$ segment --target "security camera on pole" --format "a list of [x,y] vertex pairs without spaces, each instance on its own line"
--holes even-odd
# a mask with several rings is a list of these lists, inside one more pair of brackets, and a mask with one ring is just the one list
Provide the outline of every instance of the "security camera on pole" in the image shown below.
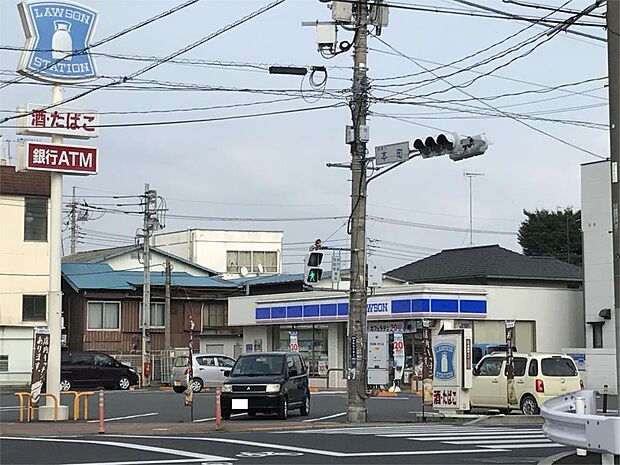
[[[86,6],[67,1],[23,1],[18,7],[26,37],[26,42],[18,67],[18,72],[34,79],[53,84],[51,105],[30,104],[24,109],[17,109],[23,115],[19,120],[17,134],[24,135],[51,136],[52,143],[27,142],[19,147],[18,170],[32,170],[49,171],[51,179],[50,200],[50,230],[49,237],[50,263],[47,317],[49,332],[49,351],[47,371],[47,391],[58,399],[60,391],[60,370],[62,311],[61,276],[62,206],[62,173],[84,175],[96,174],[98,169],[98,151],[96,147],[73,146],[63,145],[63,137],[86,139],[97,136],[97,114],[89,110],[75,110],[60,106],[64,99],[62,84],[86,82],[97,78],[94,62],[89,50],[89,43],[94,31],[99,13]],[[67,406],[58,406],[58,419],[54,411],[54,399],[47,396],[47,405],[39,408],[39,420],[66,420],[68,415]]]

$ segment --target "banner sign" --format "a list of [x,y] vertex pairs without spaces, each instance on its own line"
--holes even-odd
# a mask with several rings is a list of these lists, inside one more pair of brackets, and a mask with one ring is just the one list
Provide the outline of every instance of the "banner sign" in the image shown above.
[[402,379],[405,361],[405,355],[403,335],[401,332],[395,332],[394,335],[393,347],[394,359],[395,366],[394,367],[394,380],[400,380]]
[[45,109],[48,105],[36,104],[29,104],[25,107],[18,107],[17,112],[22,115],[17,120],[17,125],[16,134],[21,135],[47,136],[58,135],[69,138],[84,139],[98,137],[98,133],[99,117],[96,111],[88,110],[74,109],[61,106]]
[[97,22],[98,12],[80,4],[66,1],[24,1],[17,5],[26,37],[26,41],[18,67],[19,73],[41,81],[55,83],[69,83],[84,82],[96,79],[96,68],[89,50],[89,44]]
[[51,144],[27,141],[25,145],[21,144],[18,147],[18,170],[32,170],[62,172],[67,174],[80,175],[88,175],[97,174],[98,170],[98,149],[95,147],[73,146],[57,144]]
[[423,387],[423,403],[426,405],[433,405],[433,391],[432,387],[433,383],[433,364],[434,366],[431,344],[431,331],[428,320],[423,320],[423,356],[422,354],[423,361],[422,369]]
[[299,352],[298,338],[298,334],[296,331],[293,331],[289,332],[289,348],[291,352]]
[[514,372],[514,362],[513,349],[515,320],[508,320],[505,322],[506,332],[507,356],[506,363],[507,393],[508,405],[517,405],[517,399],[515,387]]
[[33,363],[31,377],[31,397],[32,405],[34,406],[38,405],[43,384],[45,383],[47,372],[50,341],[50,334],[48,328],[35,328],[34,333],[34,345]]

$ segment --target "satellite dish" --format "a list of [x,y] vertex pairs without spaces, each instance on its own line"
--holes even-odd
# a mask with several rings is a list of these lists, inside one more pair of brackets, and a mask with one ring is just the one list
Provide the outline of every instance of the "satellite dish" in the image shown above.
[[241,276],[245,277],[246,276],[247,276],[249,272],[247,267],[243,266],[242,268],[241,266],[240,272]]
[[259,263],[257,266],[258,272],[260,274],[262,274],[264,272],[264,268],[262,264]]

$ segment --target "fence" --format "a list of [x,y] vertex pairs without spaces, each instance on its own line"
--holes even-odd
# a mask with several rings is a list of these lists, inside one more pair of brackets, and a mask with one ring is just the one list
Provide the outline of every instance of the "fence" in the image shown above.
[[[159,351],[157,352],[151,352],[149,359],[151,370],[151,384],[166,385],[170,384],[172,368],[174,363],[175,356],[173,351]],[[141,354],[118,354],[113,356],[120,362],[134,368],[139,375],[142,380],[143,376],[142,358]]]

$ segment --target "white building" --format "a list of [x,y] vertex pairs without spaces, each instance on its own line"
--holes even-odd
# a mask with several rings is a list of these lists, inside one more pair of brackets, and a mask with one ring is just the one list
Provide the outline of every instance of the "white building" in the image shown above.
[[15,166],[0,165],[0,386],[22,386],[30,383],[32,363],[33,328],[39,326],[47,326],[47,304],[49,288],[49,213],[50,178],[48,173],[28,172],[15,173]]
[[[575,347],[584,343],[583,300],[580,269],[551,257],[527,257],[496,246],[449,250],[388,273],[390,277],[420,284],[385,285],[368,298],[368,328],[373,331],[405,331],[405,351],[410,368],[421,352],[420,327],[422,318],[432,319],[435,334],[443,327],[468,327],[472,329],[475,343],[505,343],[505,320],[516,320],[515,345],[519,351],[559,352],[563,347]],[[300,351],[309,365],[313,385],[326,385],[327,370],[331,368],[329,380],[330,386],[343,385],[342,370],[346,367],[345,356],[348,310],[348,296],[345,292],[315,291],[287,294],[255,295],[229,298],[229,324],[243,327],[244,351],[288,350],[289,331],[297,331]],[[418,277],[426,276],[429,282],[419,281]]]
[[616,392],[615,360],[616,350],[615,343],[613,261],[613,243],[611,213],[611,185],[610,162],[606,160],[597,162],[583,164],[581,168],[581,208],[583,240],[584,294],[586,333],[586,348],[583,352],[584,362],[587,373],[587,387],[602,390],[606,383],[610,388],[610,392]]
[[241,230],[235,231],[200,229],[189,229],[181,231],[156,234],[153,239],[153,245],[163,250],[220,273],[226,278],[234,278],[244,275],[277,274],[282,272],[282,247],[283,233],[279,231],[259,231]]

